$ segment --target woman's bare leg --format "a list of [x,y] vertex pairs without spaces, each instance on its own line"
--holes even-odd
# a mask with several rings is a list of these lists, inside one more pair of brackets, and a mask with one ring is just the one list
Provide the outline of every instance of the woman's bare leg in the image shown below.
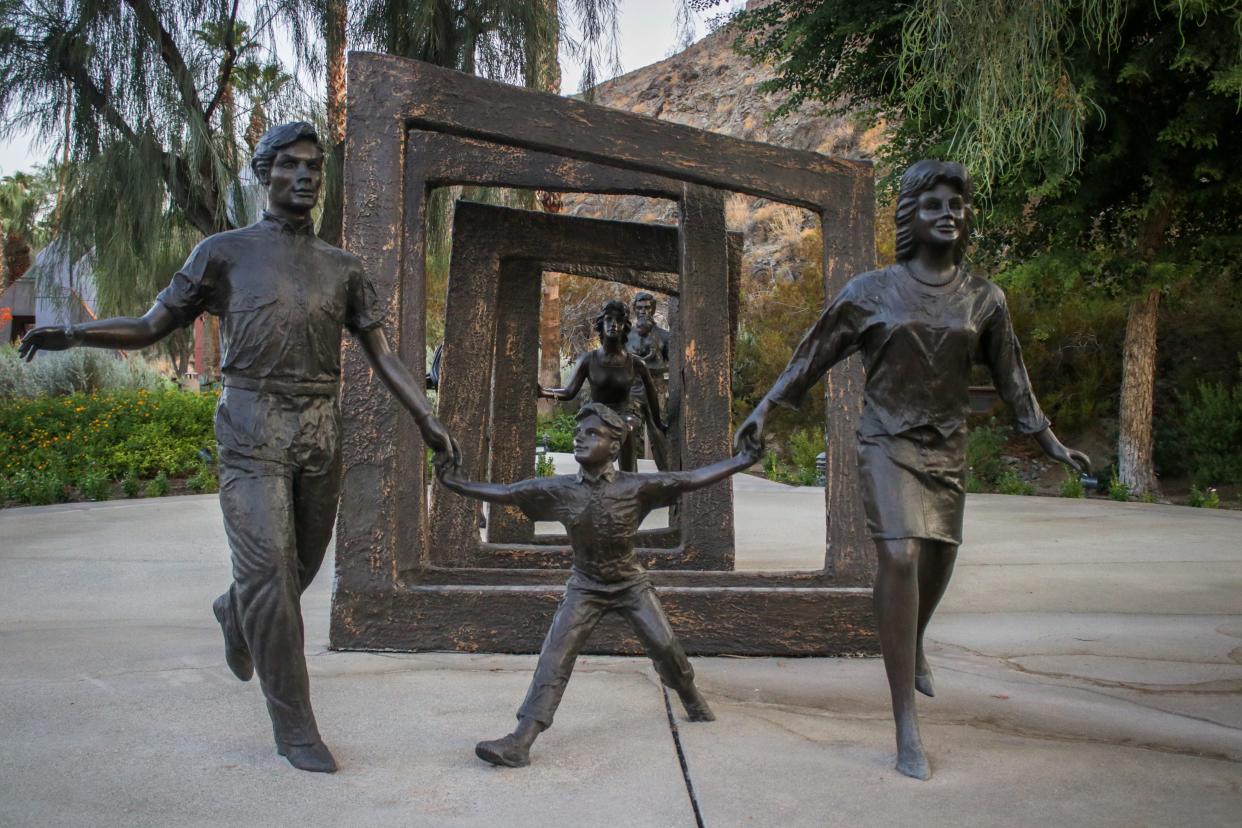
[[928,542],[917,539],[876,540],[879,567],[874,590],[874,603],[884,661],[891,693],[897,740],[897,769],[903,774],[919,779],[930,779],[930,768],[921,742],[914,692],[915,655],[919,613],[919,560]]
[[945,591],[953,572],[957,553],[958,545],[935,541],[922,541],[923,549],[918,562],[918,579],[919,593],[915,672],[915,688],[926,696],[935,697],[933,675],[924,653],[924,635],[929,622]]

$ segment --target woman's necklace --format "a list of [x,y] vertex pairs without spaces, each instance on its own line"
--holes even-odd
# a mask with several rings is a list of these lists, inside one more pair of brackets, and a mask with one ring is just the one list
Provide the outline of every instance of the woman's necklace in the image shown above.
[[902,262],[902,266],[910,276],[913,279],[923,285],[931,287],[942,287],[951,283],[957,278],[961,266],[956,264],[949,274],[948,278],[941,281],[930,281],[919,276],[906,262]]

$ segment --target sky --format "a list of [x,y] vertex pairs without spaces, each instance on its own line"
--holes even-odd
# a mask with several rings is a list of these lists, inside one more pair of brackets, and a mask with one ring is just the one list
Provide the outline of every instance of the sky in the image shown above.
[[[674,4],[671,0],[620,0],[619,44],[621,75],[661,60],[678,51]],[[27,170],[46,159],[50,153],[47,147],[31,146],[31,136],[19,135],[0,143],[0,175],[8,175],[21,170]],[[562,88],[567,94],[579,91],[582,68],[570,55],[562,54]],[[697,14],[694,20],[695,40],[707,34],[707,19],[723,11],[741,8],[745,0],[726,0],[726,2],[706,14]],[[608,75],[601,72],[601,78]]]

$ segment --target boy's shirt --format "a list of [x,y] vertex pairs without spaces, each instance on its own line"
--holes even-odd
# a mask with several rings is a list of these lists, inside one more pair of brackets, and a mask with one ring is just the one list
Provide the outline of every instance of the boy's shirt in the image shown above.
[[653,510],[672,505],[682,493],[681,473],[627,473],[609,467],[595,479],[580,470],[578,474],[526,480],[513,484],[510,490],[516,504],[532,520],[558,521],[565,526],[574,553],[572,581],[583,587],[604,591],[618,591],[648,580],[648,576],[634,552],[637,533],[644,518]]

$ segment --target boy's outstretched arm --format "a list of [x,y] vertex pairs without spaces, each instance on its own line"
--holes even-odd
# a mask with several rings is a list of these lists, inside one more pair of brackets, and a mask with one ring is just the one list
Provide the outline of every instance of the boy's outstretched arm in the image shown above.
[[690,491],[708,486],[746,469],[759,461],[759,451],[743,450],[738,454],[725,460],[689,471],[668,473],[674,479],[675,487],[681,492]]

